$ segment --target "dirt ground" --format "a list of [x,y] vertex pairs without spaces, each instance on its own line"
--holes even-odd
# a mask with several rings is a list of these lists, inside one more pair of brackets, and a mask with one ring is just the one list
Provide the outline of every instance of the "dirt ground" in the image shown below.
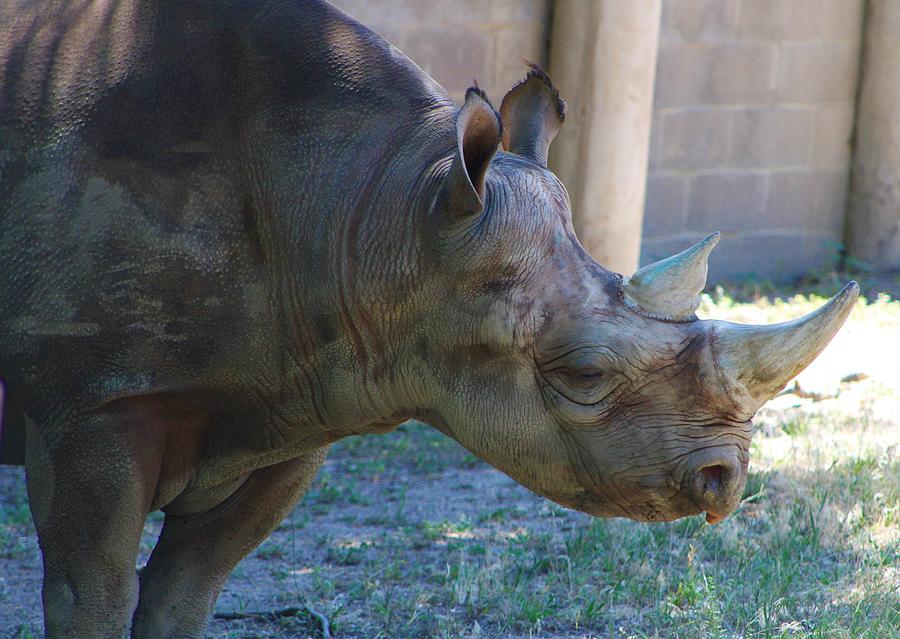
[[[900,435],[900,303],[877,297],[878,289],[897,293],[899,278],[888,278],[868,290],[870,304],[859,307],[835,342],[799,380],[801,392],[778,397],[760,413],[746,500],[737,514],[717,527],[706,526],[699,517],[653,527],[622,521],[595,521],[539,498],[424,425],[410,423],[385,436],[348,439],[336,445],[313,488],[279,529],[236,569],[215,606],[218,613],[276,611],[308,604],[328,619],[334,638],[464,637],[586,639],[596,637],[887,637],[900,630],[900,466],[896,456]],[[40,557],[28,510],[22,468],[0,467],[0,637],[41,637]],[[705,313],[737,321],[778,321],[808,311],[822,300],[795,299],[788,305],[743,289],[741,295],[706,298]],[[208,637],[320,637],[319,623],[304,611],[294,617],[212,620]],[[162,522],[157,512],[148,518],[139,563],[146,561]]]
[[[281,609],[298,603],[297,594],[334,587],[320,584],[332,572],[340,572],[341,581],[367,589],[366,581],[375,582],[393,568],[384,556],[378,564],[366,560],[385,551],[409,545],[394,561],[419,565],[425,578],[443,574],[447,543],[436,523],[433,532],[425,522],[456,522],[480,516],[487,503],[493,511],[511,512],[509,521],[496,526],[498,534],[532,524],[531,519],[550,508],[546,503],[503,475],[477,461],[452,442],[445,442],[424,431],[425,426],[411,425],[396,435],[396,458],[355,460],[354,452],[336,451],[325,464],[316,486],[292,515],[257,551],[237,568],[219,599],[217,611],[263,611]],[[40,630],[40,556],[32,527],[25,525],[14,549],[0,555],[0,637],[13,636],[21,625]],[[284,632],[294,624],[214,621],[209,631],[211,637],[263,637]],[[1,467],[0,472],[0,500],[19,506],[23,503],[24,471],[20,468]],[[161,516],[150,516],[143,541],[141,563],[145,562],[161,526]],[[431,446],[436,450],[410,453],[400,441],[401,436]],[[577,521],[588,518],[571,513]],[[365,440],[358,441],[360,450],[366,446]],[[341,637],[369,635],[336,634]]]

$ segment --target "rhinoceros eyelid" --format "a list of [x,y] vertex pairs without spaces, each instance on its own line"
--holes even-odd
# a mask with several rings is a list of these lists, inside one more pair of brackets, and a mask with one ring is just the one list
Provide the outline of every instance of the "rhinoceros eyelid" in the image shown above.
[[616,366],[616,361],[607,354],[592,349],[577,349],[571,352],[563,359],[557,358],[556,365],[539,367],[540,374],[548,385],[561,395],[570,401],[583,406],[591,406],[601,402],[622,383],[623,376]]
[[604,373],[599,366],[591,364],[577,365],[573,365],[569,363],[562,363],[556,366],[548,368],[545,367],[545,373],[549,375],[563,375],[570,378],[589,381],[595,381],[603,377]]
[[539,362],[539,365],[548,370],[554,370],[569,366],[577,360],[587,361],[588,360],[601,360],[605,363],[613,363],[616,359],[614,351],[605,346],[594,344],[582,344],[571,348],[562,353]]
[[607,375],[594,380],[582,380],[590,382],[590,387],[579,388],[578,382],[572,379],[572,375],[562,374],[552,374],[545,377],[545,382],[557,393],[573,404],[585,407],[593,407],[603,402],[620,389],[626,382]]

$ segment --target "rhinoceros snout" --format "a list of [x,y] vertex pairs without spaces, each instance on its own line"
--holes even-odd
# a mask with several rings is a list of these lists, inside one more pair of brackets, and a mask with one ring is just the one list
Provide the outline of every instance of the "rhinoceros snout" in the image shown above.
[[746,467],[736,453],[724,452],[717,452],[712,455],[703,455],[701,459],[696,460],[692,469],[687,473],[685,491],[698,506],[707,513],[706,518],[708,523],[717,523],[729,515],[739,503],[746,481]]

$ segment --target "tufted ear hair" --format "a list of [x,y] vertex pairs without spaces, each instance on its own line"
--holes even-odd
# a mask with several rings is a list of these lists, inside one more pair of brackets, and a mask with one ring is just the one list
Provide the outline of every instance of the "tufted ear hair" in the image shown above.
[[456,124],[457,140],[457,149],[445,181],[443,194],[448,207],[454,212],[462,214],[480,214],[484,207],[485,178],[489,164],[500,144],[502,129],[500,118],[489,102],[485,93],[478,86],[467,89],[464,103],[457,116]]
[[503,99],[500,110],[501,117],[505,126],[502,142],[506,150],[531,159],[539,165],[546,167],[549,147],[565,120],[566,110],[565,102],[560,98],[558,91],[540,66],[526,61],[527,65],[531,68],[525,79],[513,87]]

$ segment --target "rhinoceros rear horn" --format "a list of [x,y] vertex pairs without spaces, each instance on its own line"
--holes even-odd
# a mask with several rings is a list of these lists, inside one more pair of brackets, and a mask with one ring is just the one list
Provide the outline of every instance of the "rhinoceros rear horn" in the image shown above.
[[444,198],[449,209],[458,214],[479,214],[484,208],[485,178],[489,164],[500,144],[502,128],[500,117],[493,108],[482,90],[477,87],[467,89],[464,103],[457,116],[456,124],[457,140],[457,149],[444,185]]
[[634,308],[652,316],[662,319],[678,321],[691,321],[696,319],[695,312],[700,303],[699,295],[705,286],[708,267],[707,260],[710,253],[718,242],[720,235],[718,232],[708,236],[697,244],[678,254],[643,267],[625,280],[623,290],[625,302]]
[[546,167],[549,147],[565,120],[566,106],[555,87],[539,65],[525,61],[531,69],[524,80],[515,85],[506,95],[501,103],[500,114],[504,124],[503,145],[506,150],[531,159],[539,165]]

